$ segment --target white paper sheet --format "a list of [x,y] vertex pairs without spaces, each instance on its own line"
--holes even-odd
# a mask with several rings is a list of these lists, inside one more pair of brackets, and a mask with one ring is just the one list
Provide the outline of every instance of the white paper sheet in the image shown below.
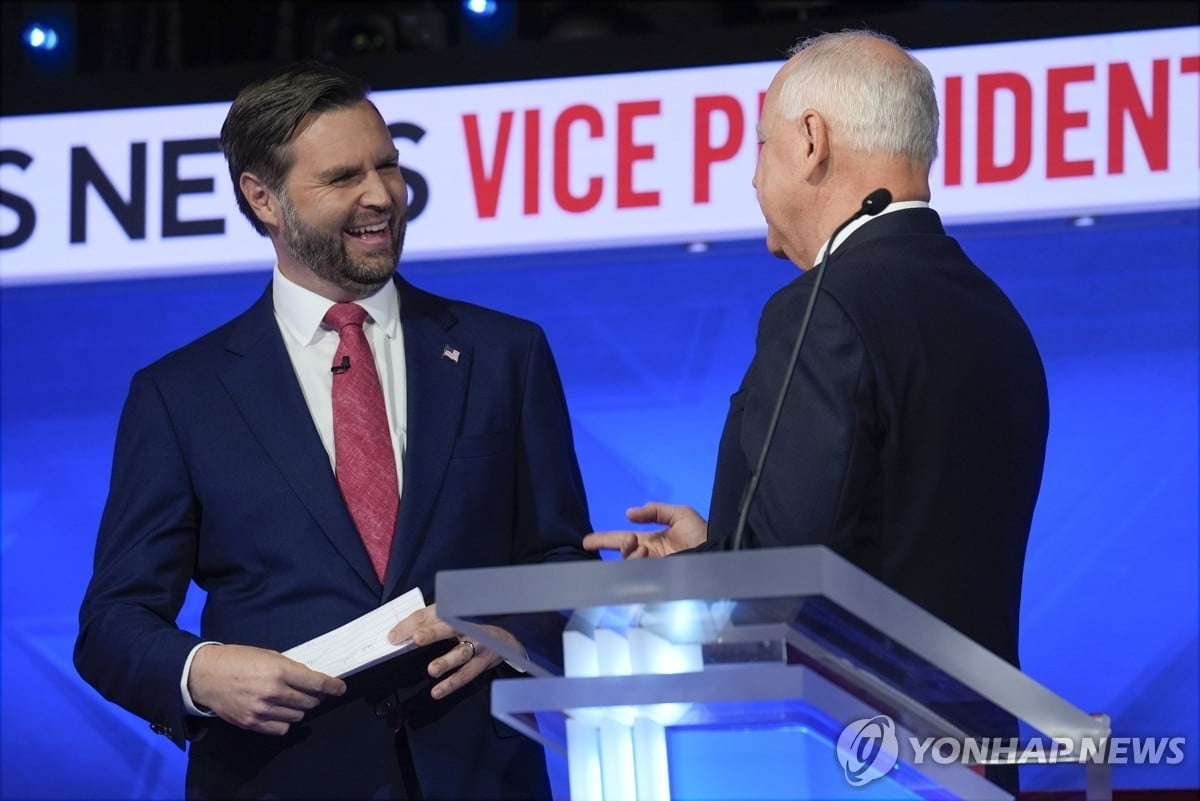
[[284,655],[317,671],[340,678],[344,678],[393,657],[414,649],[411,639],[395,646],[388,641],[387,633],[393,626],[414,612],[426,606],[420,588],[414,588],[384,605],[342,626],[283,652]]

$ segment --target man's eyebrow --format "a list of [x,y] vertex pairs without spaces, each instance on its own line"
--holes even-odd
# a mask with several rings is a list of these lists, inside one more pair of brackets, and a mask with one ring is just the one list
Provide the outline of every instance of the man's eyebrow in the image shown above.
[[[359,165],[344,164],[342,165],[335,165],[317,173],[317,178],[321,180],[330,180],[345,176],[355,175],[362,170]],[[399,157],[399,151],[394,148],[380,156],[376,163],[380,164],[397,162]]]
[[344,176],[351,175],[359,171],[359,167],[351,165],[335,165],[322,171],[317,174],[318,179],[328,180]]

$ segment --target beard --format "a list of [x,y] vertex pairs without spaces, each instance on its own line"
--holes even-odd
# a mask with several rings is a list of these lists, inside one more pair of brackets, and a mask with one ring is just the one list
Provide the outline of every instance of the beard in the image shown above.
[[368,294],[388,282],[396,270],[402,250],[406,224],[402,218],[392,233],[392,240],[387,246],[371,250],[356,258],[350,256],[341,237],[341,232],[330,233],[309,225],[301,219],[285,194],[279,196],[283,220],[283,233],[285,246],[294,259],[306,267],[316,276],[354,294]]

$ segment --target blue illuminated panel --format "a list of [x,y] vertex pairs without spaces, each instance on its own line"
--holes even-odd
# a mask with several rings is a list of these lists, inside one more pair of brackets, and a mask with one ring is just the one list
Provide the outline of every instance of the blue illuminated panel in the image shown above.
[[[956,231],[968,253],[1008,292],[1029,323],[1045,359],[1051,396],[1051,427],[1045,477],[1028,552],[1022,618],[1022,666],[1035,680],[1084,710],[1109,713],[1118,736],[1187,736],[1184,764],[1114,768],[1115,787],[1200,787],[1197,617],[1198,269],[1198,214],[1192,211],[1102,219],[1086,229],[1058,221],[979,227]],[[133,370],[239,313],[259,295],[269,273],[3,289],[0,297],[2,373],[0,595],[3,611],[0,794],[5,798],[168,798],[181,796],[184,756],[140,721],[107,703],[79,680],[70,664],[77,608],[90,573],[92,543],[105,494],[117,417]],[[596,528],[625,527],[624,508],[653,498],[707,508],[717,442],[726,408],[752,352],[757,315],[769,294],[796,275],[793,266],[769,258],[757,242],[720,244],[700,253],[665,247],[408,265],[404,271],[418,286],[534,319],[545,327],[562,372]],[[696,731],[673,733],[669,748],[704,770],[671,777],[680,798],[718,798],[703,787],[735,787],[736,751],[794,754],[791,735],[748,731],[725,743]],[[749,797],[790,798],[792,764],[781,758],[779,775],[756,775]],[[1062,774],[1028,767],[1021,773],[1027,789],[1051,788]],[[554,759],[555,788],[563,795],[562,760]],[[184,616],[194,627],[195,605]]]

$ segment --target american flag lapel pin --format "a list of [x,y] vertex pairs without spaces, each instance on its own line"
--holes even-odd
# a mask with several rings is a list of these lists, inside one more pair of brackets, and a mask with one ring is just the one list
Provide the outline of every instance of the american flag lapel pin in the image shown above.
[[448,344],[443,346],[442,358],[447,359],[457,364],[460,357],[460,351]]

